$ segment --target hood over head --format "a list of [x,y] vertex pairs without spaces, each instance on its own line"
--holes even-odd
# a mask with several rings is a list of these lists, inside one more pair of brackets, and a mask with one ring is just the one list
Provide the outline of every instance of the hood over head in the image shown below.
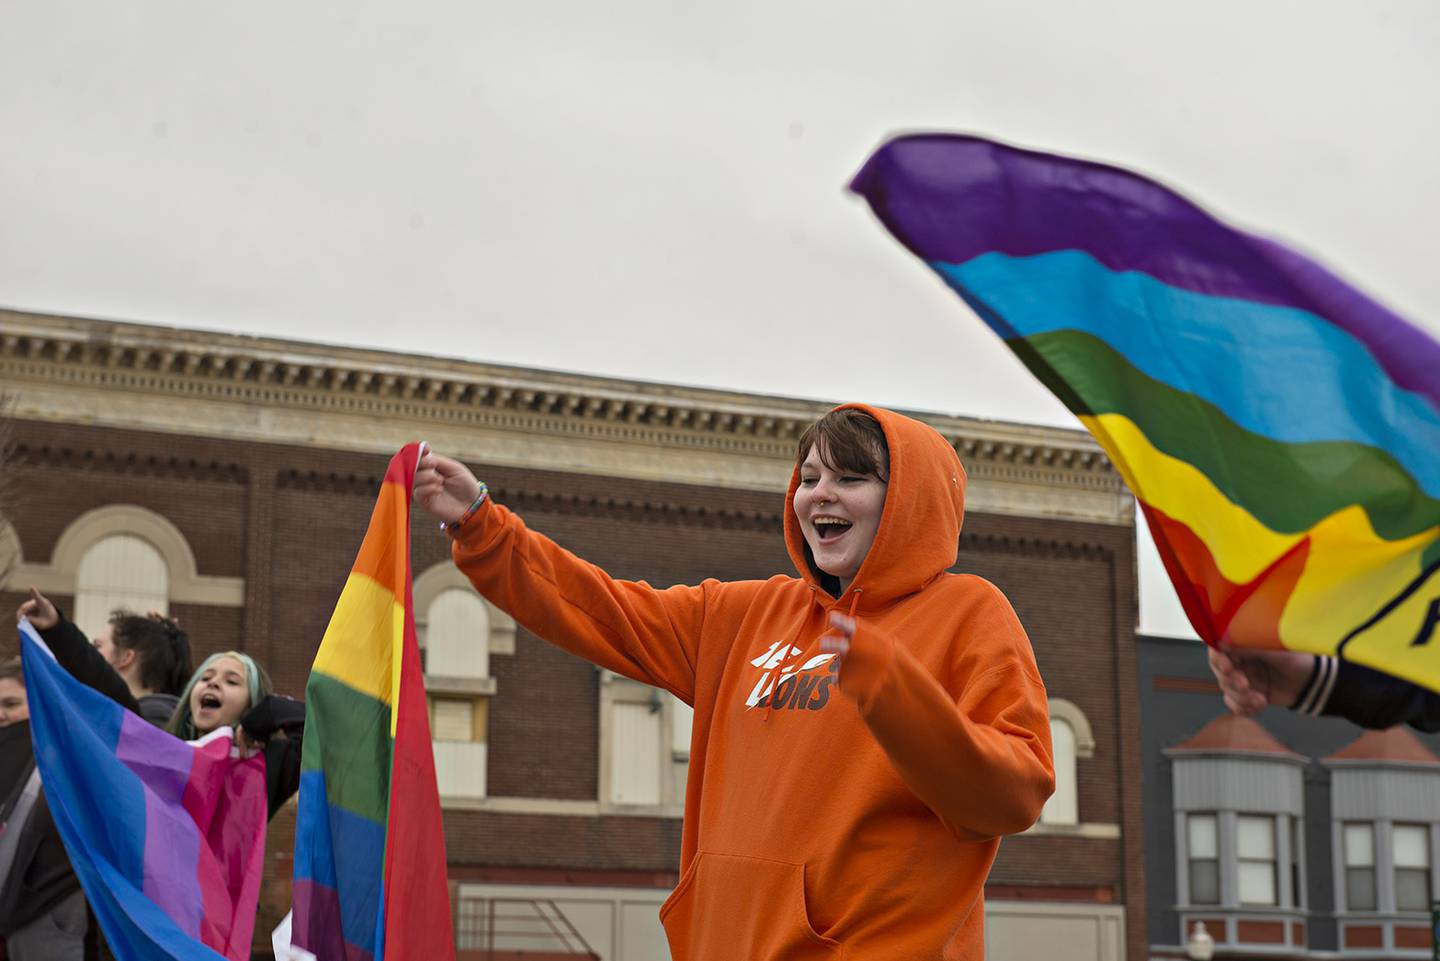
[[[955,564],[963,519],[966,473],[953,446],[930,426],[891,411],[862,404],[846,404],[836,408],[859,410],[878,420],[888,445],[889,477],[884,506],[875,539],[850,588],[861,590],[861,611],[913,593]],[[794,499],[801,475],[797,463],[792,475],[785,503],[784,528],[787,549],[800,577],[824,591],[823,573],[817,569],[794,511]]]

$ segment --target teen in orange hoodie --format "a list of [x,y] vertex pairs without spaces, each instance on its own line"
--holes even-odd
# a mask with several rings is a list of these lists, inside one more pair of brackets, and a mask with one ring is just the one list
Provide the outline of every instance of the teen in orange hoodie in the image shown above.
[[978,576],[946,573],[956,563],[966,476],[953,447],[927,425],[881,409],[849,404],[826,415],[804,437],[786,501],[785,537],[799,576],[656,589],[643,582],[618,581],[527,528],[517,515],[487,499],[485,488],[458,462],[428,454],[416,475],[416,500],[448,525],[455,560],[480,592],[533,633],[612,671],[668,690],[695,708],[679,884],[660,912],[675,961],[810,961],[814,959],[982,959],[983,886],[1001,837],[1032,825],[1054,786],[1046,696],[1026,634],[1002,593]]

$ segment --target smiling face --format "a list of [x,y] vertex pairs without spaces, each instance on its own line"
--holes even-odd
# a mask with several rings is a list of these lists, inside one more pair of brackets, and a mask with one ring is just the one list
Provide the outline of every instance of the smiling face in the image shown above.
[[831,464],[823,446],[817,443],[808,453],[800,467],[799,482],[793,501],[795,514],[816,566],[839,580],[842,594],[848,589],[873,544],[885,503],[887,483],[875,474],[845,470]]
[[14,677],[2,677],[0,681],[0,727],[5,727],[28,719],[28,704],[26,691],[22,681]]
[[190,711],[196,730],[203,735],[225,725],[235,725],[248,709],[250,698],[245,666],[233,657],[222,657],[204,669],[191,691],[189,702]]

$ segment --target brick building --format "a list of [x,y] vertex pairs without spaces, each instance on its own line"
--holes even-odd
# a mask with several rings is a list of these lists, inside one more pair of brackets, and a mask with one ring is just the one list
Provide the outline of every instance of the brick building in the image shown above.
[[[242,648],[268,666],[279,690],[297,695],[349,566],[390,453],[412,438],[463,459],[532,525],[617,576],[665,584],[788,573],[780,513],[797,435],[826,404],[150,326],[0,311],[0,383],[14,398],[18,499],[0,542],[17,563],[0,602],[13,610],[23,585],[38,585],[92,632],[113,605],[165,607],[182,619],[199,653]],[[449,564],[446,540],[420,517],[414,523],[415,606],[422,639],[461,948],[478,950],[491,938],[560,952],[583,941],[610,961],[666,957],[656,910],[677,880],[681,802],[689,746],[687,708],[662,693],[601,671],[543,644],[475,595]],[[993,958],[1142,959],[1146,918],[1134,657],[1136,593],[1132,502],[1101,451],[1081,432],[922,414],[956,444],[972,478],[958,567],[990,578],[1009,596],[1030,634],[1050,693],[1060,786],[1039,825],[1003,844],[987,890],[987,936]],[[273,821],[260,932],[287,906],[293,811]]]
[[1140,637],[1138,643],[1144,776],[1150,958],[1180,958],[1197,922],[1203,922],[1220,959],[1431,958],[1430,906],[1440,873],[1440,737],[1402,728],[1370,733],[1343,719],[1311,717],[1273,708],[1250,720],[1228,714],[1198,641]]

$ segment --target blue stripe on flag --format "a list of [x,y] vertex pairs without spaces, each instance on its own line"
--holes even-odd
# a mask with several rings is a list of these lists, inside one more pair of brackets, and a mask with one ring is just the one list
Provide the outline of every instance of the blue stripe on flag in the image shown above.
[[[1426,493],[1440,498],[1440,417],[1424,398],[1396,386],[1363,344],[1325,319],[1302,310],[1202,294],[1177,288],[1138,272],[1113,272],[1085,252],[1070,250],[1019,258],[999,253],[986,253],[962,264],[930,263],[952,287],[969,289],[1010,328],[996,330],[1005,338],[1063,330],[1080,330],[1100,338],[1146,375],[1208,401],[1245,429],[1282,442],[1353,441],[1391,452]],[[994,329],[997,319],[983,316]]]
[[298,881],[307,879],[336,890],[340,899],[342,933],[346,941],[353,945],[374,951],[381,894],[386,840],[385,826],[329,804],[323,772],[318,769],[302,772],[296,825],[308,825],[310,832],[296,837],[294,876]]

